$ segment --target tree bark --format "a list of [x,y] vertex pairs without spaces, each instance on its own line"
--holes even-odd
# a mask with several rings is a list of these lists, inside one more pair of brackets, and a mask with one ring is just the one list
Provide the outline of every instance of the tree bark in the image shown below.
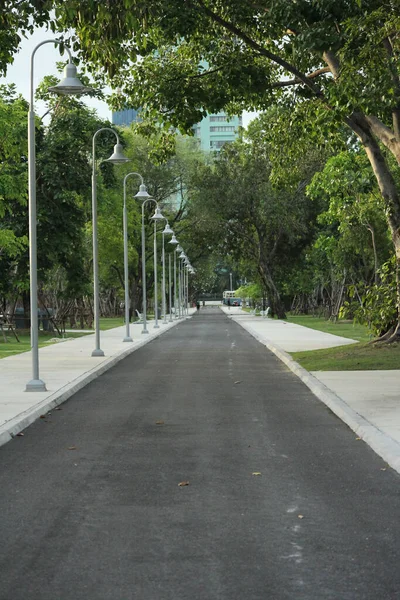
[[386,216],[395,252],[396,260],[396,283],[397,325],[394,334],[389,339],[398,339],[400,335],[400,224],[400,197],[392,174],[378,143],[375,138],[371,126],[371,118],[367,118],[360,113],[352,115],[347,124],[354,123],[353,131],[357,134],[361,141],[375,175],[378,185],[386,206]]
[[265,262],[260,261],[258,268],[259,274],[262,280],[264,287],[267,292],[272,314],[277,316],[280,319],[286,319],[286,314],[285,309],[278,290],[273,280],[270,270],[268,266]]

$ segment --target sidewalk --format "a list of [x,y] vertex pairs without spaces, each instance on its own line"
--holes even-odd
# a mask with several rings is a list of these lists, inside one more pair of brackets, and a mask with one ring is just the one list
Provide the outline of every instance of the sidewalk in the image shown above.
[[292,359],[288,352],[319,349],[355,343],[356,341],[311,329],[283,321],[252,315],[244,312],[238,307],[227,308],[223,306],[222,310],[278,356],[311,390],[323,402],[356,433],[358,439],[362,439],[394,469],[400,473],[400,370],[378,371],[330,371],[308,372]]
[[[323,402],[356,433],[356,439],[362,439],[394,469],[400,473],[400,370],[387,371],[308,372],[295,362],[287,352],[330,347],[353,343],[355,341],[282,321],[259,317],[245,313],[238,307],[220,307],[226,314],[277,355],[311,390]],[[5,443],[43,414],[59,405],[80,389],[132,352],[183,321],[177,320],[163,325],[159,320],[160,329],[154,329],[154,321],[149,321],[147,327],[149,334],[142,335],[142,325],[131,324],[132,343],[124,343],[125,326],[101,332],[101,347],[105,353],[105,357],[90,357],[94,346],[94,334],[68,340],[40,349],[40,376],[46,383],[48,392],[25,392],[25,385],[31,378],[31,352],[0,359],[0,445]],[[190,316],[197,310],[189,309]]]
[[[42,415],[62,403],[84,386],[134,351],[183,321],[178,319],[166,324],[159,319],[159,329],[154,329],[155,320],[147,321],[148,334],[142,334],[142,324],[131,324],[130,331],[133,342],[123,342],[126,330],[124,326],[100,332],[100,346],[105,353],[105,357],[92,357],[91,353],[95,346],[95,335],[91,334],[77,338],[69,338],[39,349],[39,358],[40,378],[46,383],[47,392],[25,392],[25,385],[32,378],[31,353],[27,352],[5,358],[0,360],[0,445],[7,442]],[[196,309],[189,309],[190,316]]]

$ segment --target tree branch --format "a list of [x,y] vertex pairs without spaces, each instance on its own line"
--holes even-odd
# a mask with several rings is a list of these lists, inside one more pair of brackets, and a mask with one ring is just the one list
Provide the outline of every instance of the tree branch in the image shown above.
[[[285,81],[285,80],[277,82],[271,85],[272,88],[277,88],[290,86],[295,85],[304,84],[302,83],[304,82],[297,78],[294,79]],[[324,67],[322,68],[317,70],[305,76],[309,79],[312,79],[326,73],[331,73],[331,69],[328,67]]]
[[388,66],[398,101],[397,107],[394,108],[392,112],[392,118],[394,134],[397,140],[400,141],[400,79],[398,71],[395,64],[394,59],[393,47],[390,39],[388,37],[383,40],[383,45],[385,49],[388,56],[389,64]]
[[260,55],[264,56],[282,67],[287,71],[291,73],[302,82],[314,93],[317,98],[324,99],[322,91],[309,80],[305,74],[301,72],[292,65],[282,58],[266,49],[251,38],[247,34],[231,23],[227,21],[204,5],[203,0],[194,0],[194,2],[198,4],[206,15],[212,20],[238,37],[250,47],[257,51]]
[[393,131],[383,123],[376,116],[370,115],[372,116],[365,115],[365,118],[373,133],[390,151],[396,158],[400,165],[400,141],[396,137]]

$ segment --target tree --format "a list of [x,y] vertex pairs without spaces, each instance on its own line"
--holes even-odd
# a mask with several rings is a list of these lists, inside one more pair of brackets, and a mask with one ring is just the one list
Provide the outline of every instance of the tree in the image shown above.
[[[53,0],[50,7],[47,2],[19,2],[8,0],[7,5],[10,9],[18,6],[18,18],[13,21],[23,28],[28,26],[34,7],[40,3],[39,20],[49,22],[54,31],[67,31],[73,27],[76,33],[65,36],[100,80],[106,72],[113,88],[119,90],[114,99],[115,105],[127,104],[143,108],[144,112],[169,126],[179,126],[185,129],[199,120],[205,111],[253,109],[263,110],[273,102],[291,105],[294,121],[301,119],[311,136],[322,129],[327,137],[332,130],[343,124],[356,135],[369,160],[381,193],[396,255],[398,271],[400,266],[400,211],[399,188],[393,163],[400,164],[400,114],[399,39],[400,10],[397,1],[366,0],[354,2],[344,0],[301,0],[283,3],[270,0],[253,3],[246,0],[154,0],[150,4],[137,0],[104,3],[93,0]],[[16,46],[16,40],[12,37],[4,39],[3,68]],[[397,304],[400,309],[400,280],[397,276]],[[11,17],[6,17],[2,25],[4,37]]]
[[[400,209],[399,190],[388,154],[400,165],[400,82],[398,66],[400,10],[395,1],[366,0],[357,2],[322,0],[315,2],[303,0],[293,3],[284,3],[267,0],[255,4],[242,0],[189,0],[185,1],[157,0],[148,5],[136,0],[128,0],[123,3],[99,3],[92,0],[53,1],[54,17],[49,17],[53,28],[64,31],[73,26],[76,31],[71,40],[73,46],[98,75],[105,68],[114,89],[119,89],[115,102],[140,107],[167,124],[186,128],[200,120],[206,111],[253,109],[264,109],[273,102],[292,104],[294,120],[298,110],[309,132],[322,127],[327,132],[344,123],[357,137],[368,157],[381,192],[399,267],[400,263]],[[398,304],[400,308],[400,279],[397,280]]]
[[214,252],[217,248],[220,256],[239,264],[246,261],[253,265],[271,306],[271,312],[281,318],[285,318],[285,309],[281,296],[282,290],[281,285],[282,273],[296,262],[296,256],[305,244],[309,234],[308,223],[311,217],[312,207],[305,195],[305,182],[300,181],[295,189],[283,188],[275,189],[270,183],[271,163],[267,147],[252,143],[238,141],[225,147],[219,158],[214,165],[208,166],[198,173],[197,192],[193,200],[197,211],[203,215],[203,228],[208,226],[212,234]]

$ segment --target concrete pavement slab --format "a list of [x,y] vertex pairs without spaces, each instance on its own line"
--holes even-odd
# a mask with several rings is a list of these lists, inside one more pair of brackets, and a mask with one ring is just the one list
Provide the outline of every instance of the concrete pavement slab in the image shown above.
[[334,335],[284,321],[266,317],[256,316],[245,312],[239,307],[232,307],[229,309],[223,306],[222,309],[227,315],[232,317],[256,337],[260,337],[277,343],[283,349],[288,352],[294,352],[306,350],[314,350],[356,343],[356,340]]

